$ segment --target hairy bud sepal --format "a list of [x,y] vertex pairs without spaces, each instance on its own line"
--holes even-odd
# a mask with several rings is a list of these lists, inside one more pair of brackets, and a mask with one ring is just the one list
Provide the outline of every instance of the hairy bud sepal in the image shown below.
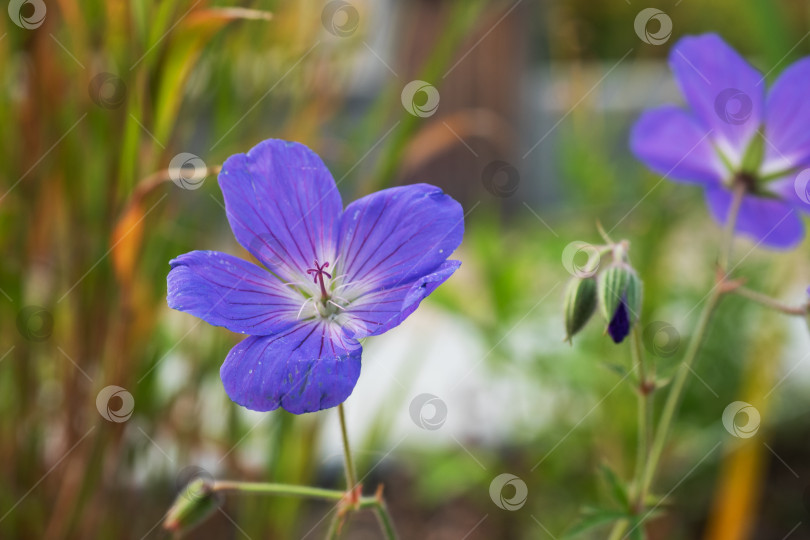
[[616,344],[622,342],[638,319],[638,315],[641,309],[642,283],[634,269],[625,262],[617,262],[612,264],[599,276],[598,285],[598,298],[602,314],[608,324],[607,332]]
[[590,319],[595,311],[597,306],[597,281],[592,277],[586,277],[584,278],[573,278],[569,283],[566,290],[564,301],[566,340],[570,343],[574,335],[578,333],[587,323]]
[[207,519],[221,504],[220,496],[214,491],[210,482],[201,478],[197,478],[188,484],[177,497],[168,512],[163,524],[164,529],[179,535],[187,532]]

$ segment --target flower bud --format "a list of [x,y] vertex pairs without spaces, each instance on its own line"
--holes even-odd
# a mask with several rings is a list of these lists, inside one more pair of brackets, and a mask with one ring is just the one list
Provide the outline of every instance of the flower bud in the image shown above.
[[623,262],[611,264],[599,277],[598,286],[598,297],[602,313],[608,324],[608,332],[615,343],[620,343],[628,335],[632,326],[638,319],[638,314],[641,308],[642,283],[637,274],[629,265]]
[[211,483],[202,478],[197,478],[188,484],[175,500],[168,512],[163,524],[164,529],[176,533],[186,532],[205,520],[220,506],[220,499],[212,489]]
[[593,277],[579,278],[574,277],[569,283],[566,290],[564,302],[565,319],[566,339],[570,343],[573,336],[581,330],[592,316],[596,308],[597,302],[597,297],[596,293],[597,287],[596,281]]

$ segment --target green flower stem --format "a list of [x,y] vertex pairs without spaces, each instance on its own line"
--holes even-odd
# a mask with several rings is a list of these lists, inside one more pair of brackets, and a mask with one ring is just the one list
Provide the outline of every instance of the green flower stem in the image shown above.
[[[646,393],[642,374],[641,391],[642,397],[639,401],[639,460],[644,460],[645,464],[636,463],[636,473],[641,475],[636,477],[637,492],[634,503],[636,512],[643,511],[668,437],[672,422],[679,407],[687,378],[703,343],[710,320],[722,296],[730,290],[726,288],[728,268],[732,253],[734,233],[740,208],[745,191],[743,186],[735,186],[732,202],[724,232],[724,237],[718,260],[718,281],[712,289],[702,311],[681,365],[674,378],[650,446],[646,454],[642,451],[648,442],[641,442],[649,435],[642,435],[651,431],[651,404]],[[629,520],[620,520],[614,525],[609,539],[614,540],[624,539],[633,529],[627,532]],[[637,340],[637,332],[634,332],[632,353],[635,361],[641,361],[638,367],[644,366]],[[633,528],[644,526],[641,520]]]
[[355,504],[351,502],[359,486],[350,448],[346,424],[344,407],[340,404],[338,410],[344,453],[345,470],[347,486],[346,496],[350,502],[348,506],[339,508],[332,521],[327,535],[328,539],[338,539],[350,512],[359,509],[372,508],[378,520],[382,531],[387,540],[396,540],[397,536],[392,519],[382,496],[382,485],[378,489],[374,497],[358,497]]
[[647,377],[644,358],[641,346],[641,337],[635,325],[631,332],[631,354],[634,362],[639,368],[639,378],[637,391],[638,399],[638,447],[636,459],[636,471],[634,479],[634,487],[637,491],[636,500],[637,508],[643,508],[643,502],[646,498],[646,494],[643,488],[643,476],[649,454],[649,446],[652,427],[652,394]]
[[[344,460],[344,469],[347,487],[345,492],[351,498],[357,485],[357,477],[355,471],[354,464],[350,448],[343,404],[338,404],[338,414],[340,423]],[[339,538],[348,517],[348,509],[339,508],[333,517],[326,538],[330,540],[335,540]]]
[[334,490],[305,486],[292,485],[286,484],[231,481],[215,481],[212,485],[212,490],[219,492],[232,491],[250,493],[259,493],[271,495],[284,495],[324,500],[329,501],[339,501],[345,496],[345,492],[338,490]]
[[382,530],[387,540],[396,540],[397,536],[395,528],[389,512],[380,492],[378,492],[378,495],[375,499],[375,503],[374,510]]
[[[334,502],[339,502],[346,499],[347,493],[343,491],[304,486],[274,483],[247,482],[222,480],[213,482],[211,489],[215,492],[236,492],[299,497]],[[397,537],[392,518],[382,497],[382,491],[378,490],[374,496],[362,496],[348,510],[359,510],[370,509],[374,511],[387,540],[396,540]],[[337,523],[333,522],[330,532],[331,536],[336,534]]]
[[[722,287],[716,286],[713,290],[704,308],[684,359],[676,375],[666,401],[652,444],[646,458],[646,463],[643,467],[637,463],[637,471],[642,471],[638,480],[637,496],[635,500],[636,511],[643,511],[647,494],[650,490],[672,421],[677,411],[685,384],[687,376],[700,348],[712,314],[722,294]],[[627,528],[628,524],[627,520],[621,520],[615,524],[610,538],[617,540],[625,537],[624,532]],[[647,408],[646,400],[639,402],[639,407]],[[647,426],[646,415],[642,425]],[[636,527],[644,527],[640,522]]]
[[335,540],[339,539],[345,520],[343,519],[344,515],[339,508],[330,522],[330,525],[326,535],[326,540]]
[[721,287],[716,287],[711,294],[704,307],[683,361],[675,377],[663,409],[651,448],[650,453],[641,483],[641,493],[647,493],[651,487],[662,452],[667,439],[672,421],[679,406],[687,377],[696,358],[704,339],[710,320],[723,293]]
[[[381,498],[376,496],[372,497],[361,497],[358,502],[356,507],[351,509],[372,509],[377,517],[380,527],[386,540],[397,540],[397,534],[392,519],[385,503]],[[342,527],[341,511],[339,509],[334,519],[332,521],[327,536],[328,539],[339,538]]]
[[728,220],[725,227],[723,242],[718,263],[718,267],[723,274],[723,279],[728,269],[730,259],[733,247],[734,231],[736,227],[739,212],[746,190],[745,186],[737,184],[734,188],[733,197],[727,218]]
[[[342,500],[346,495],[345,491],[287,484],[233,481],[222,480],[213,482],[211,489],[215,492],[237,492],[300,497],[335,502]],[[376,511],[382,508],[386,515],[385,505],[380,495],[360,497],[356,505],[356,509],[372,509]],[[390,524],[390,516],[387,520]]]
[[330,525],[326,535],[326,540],[338,540],[345,529],[348,519],[350,511],[354,509],[350,507],[343,507],[339,504],[336,509],[335,513],[330,523]]
[[[631,331],[631,354],[634,365],[638,366],[639,376],[637,392],[638,398],[638,445],[633,485],[636,492],[633,497],[634,511],[640,511],[646,499],[646,490],[643,485],[643,478],[649,454],[649,446],[652,429],[652,390],[649,385],[651,381],[647,375],[641,343],[641,337],[636,324]],[[629,520],[623,519],[616,522],[609,536],[609,540],[622,540],[630,524]]]
[[661,415],[644,472],[641,485],[641,493],[648,493],[652,485],[662,453],[668,437],[672,422],[679,406],[685,386],[685,382],[703,343],[710,320],[721,298],[727,291],[724,286],[727,278],[728,267],[732,252],[734,233],[741,203],[745,192],[741,185],[734,188],[734,194],[724,233],[724,240],[718,261],[719,281],[712,289],[702,311],[681,365],[674,379]]
[[758,303],[769,308],[791,316],[804,316],[808,314],[808,306],[792,306],[782,303],[770,296],[741,286],[730,291],[736,294]]
[[346,475],[347,491],[351,491],[357,486],[356,474],[349,443],[346,425],[345,414],[343,405],[342,403],[337,406],[339,416],[341,431],[344,454],[345,474]]
[[382,486],[380,486],[374,496],[359,496],[359,487],[348,440],[344,409],[342,403],[338,408],[344,452],[347,487],[346,491],[318,488],[314,487],[272,483],[229,481],[213,481],[212,490],[216,492],[238,492],[300,497],[322,500],[337,503],[338,507],[327,534],[328,539],[338,538],[348,515],[354,510],[370,509],[374,511],[386,540],[396,540],[397,536],[392,519],[382,496]]

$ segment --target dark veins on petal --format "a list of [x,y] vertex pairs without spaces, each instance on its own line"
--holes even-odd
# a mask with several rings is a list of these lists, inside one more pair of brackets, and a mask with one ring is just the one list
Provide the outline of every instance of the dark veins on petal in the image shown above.
[[608,326],[608,332],[615,343],[621,343],[629,333],[630,329],[630,320],[628,310],[624,301],[622,301],[617,308],[615,313]]

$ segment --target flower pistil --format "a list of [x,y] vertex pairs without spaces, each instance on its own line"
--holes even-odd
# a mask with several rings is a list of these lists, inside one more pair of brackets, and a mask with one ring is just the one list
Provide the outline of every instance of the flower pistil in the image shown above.
[[331,298],[326,289],[323,277],[324,275],[331,279],[332,277],[331,273],[327,272],[325,269],[329,267],[330,263],[328,261],[320,265],[317,259],[314,259],[314,268],[307,269],[307,275],[313,275],[313,282],[320,285],[322,300],[325,304]]

